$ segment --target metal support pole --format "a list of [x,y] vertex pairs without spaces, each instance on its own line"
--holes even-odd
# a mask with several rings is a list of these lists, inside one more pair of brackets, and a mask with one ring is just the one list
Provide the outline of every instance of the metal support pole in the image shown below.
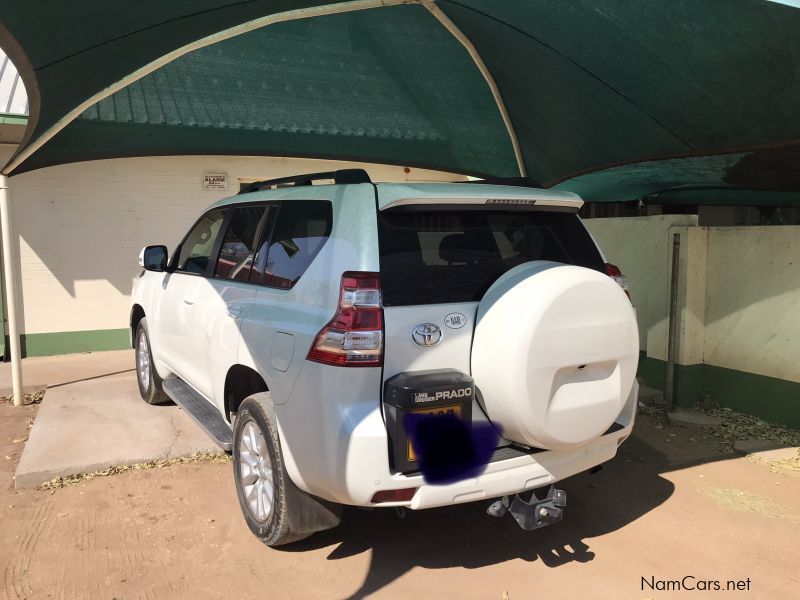
[[13,402],[15,406],[21,406],[23,402],[20,341],[17,324],[15,260],[14,245],[10,216],[8,185],[8,178],[4,175],[0,175],[0,224],[2,235],[2,251],[4,271],[6,307],[8,320],[9,351],[11,363]]
[[673,233],[672,259],[670,287],[669,322],[667,345],[667,357],[665,391],[665,399],[667,412],[673,412],[676,404],[674,384],[675,355],[677,344],[677,323],[679,280],[680,238],[680,233]]

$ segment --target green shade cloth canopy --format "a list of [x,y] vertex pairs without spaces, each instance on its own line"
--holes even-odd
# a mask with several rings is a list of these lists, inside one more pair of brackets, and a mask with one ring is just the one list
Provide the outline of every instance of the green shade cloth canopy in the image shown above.
[[149,155],[208,154],[299,156],[401,164],[493,177],[526,175],[543,186],[577,191],[590,200],[627,200],[648,197],[677,202],[751,203],[754,197],[777,204],[800,204],[800,8],[767,0],[561,0],[440,0],[434,3],[364,0],[340,3],[280,0],[211,0],[46,2],[7,2],[0,18],[0,44],[18,67],[29,94],[30,118],[24,141],[4,172],[15,174],[47,166],[91,159]]

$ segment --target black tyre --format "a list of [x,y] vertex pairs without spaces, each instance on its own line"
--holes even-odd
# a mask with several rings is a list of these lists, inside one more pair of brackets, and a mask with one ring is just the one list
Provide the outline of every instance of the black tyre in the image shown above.
[[154,366],[146,319],[142,318],[138,324],[135,341],[135,356],[137,381],[141,397],[149,404],[161,404],[171,401],[162,390],[162,380],[158,375]]
[[248,396],[237,410],[234,426],[233,457],[234,478],[240,506],[248,526],[258,539],[268,546],[278,546],[301,540],[315,532],[335,527],[340,521],[342,507],[315,498],[296,487],[285,470],[275,419],[273,402],[269,391]]

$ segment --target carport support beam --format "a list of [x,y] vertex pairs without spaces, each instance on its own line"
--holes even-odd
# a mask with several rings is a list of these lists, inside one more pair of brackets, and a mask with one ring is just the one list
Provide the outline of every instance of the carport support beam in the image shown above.
[[15,406],[21,406],[23,402],[20,340],[17,326],[15,260],[14,243],[10,218],[8,179],[6,175],[0,175],[0,224],[2,235],[2,253],[4,272],[10,360],[11,364],[13,402]]
[[422,4],[442,26],[462,44],[489,87],[510,139],[518,167],[519,175],[527,178],[527,171],[518,138],[500,91],[491,73],[473,43],[432,0],[423,0]]
[[673,233],[673,239],[670,286],[669,319],[667,346],[667,356],[665,384],[664,394],[667,412],[673,412],[676,406],[675,389],[675,367],[677,343],[677,334],[679,278],[680,250],[681,241],[680,233]]

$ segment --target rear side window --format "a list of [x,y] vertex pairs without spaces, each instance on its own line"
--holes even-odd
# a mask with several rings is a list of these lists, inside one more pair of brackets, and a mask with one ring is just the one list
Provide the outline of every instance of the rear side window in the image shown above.
[[534,211],[518,211],[450,210],[452,211],[388,212],[379,214],[379,235],[382,290],[385,306],[402,306],[423,304],[479,301],[491,285],[505,272],[522,263],[535,260],[546,260],[586,267],[605,272],[602,259],[594,243],[576,215],[569,213]]
[[181,246],[177,266],[177,270],[203,275],[207,275],[210,258],[221,227],[224,220],[225,214],[223,210],[213,210],[202,217],[189,233]]
[[272,287],[289,289],[296,283],[312,262],[330,235],[332,224],[332,210],[331,203],[327,201],[287,201],[280,204],[274,228],[259,247],[250,281]]
[[242,206],[234,208],[221,247],[214,274],[218,277],[247,282],[249,279],[258,240],[264,228],[270,207],[262,205],[260,206]]

